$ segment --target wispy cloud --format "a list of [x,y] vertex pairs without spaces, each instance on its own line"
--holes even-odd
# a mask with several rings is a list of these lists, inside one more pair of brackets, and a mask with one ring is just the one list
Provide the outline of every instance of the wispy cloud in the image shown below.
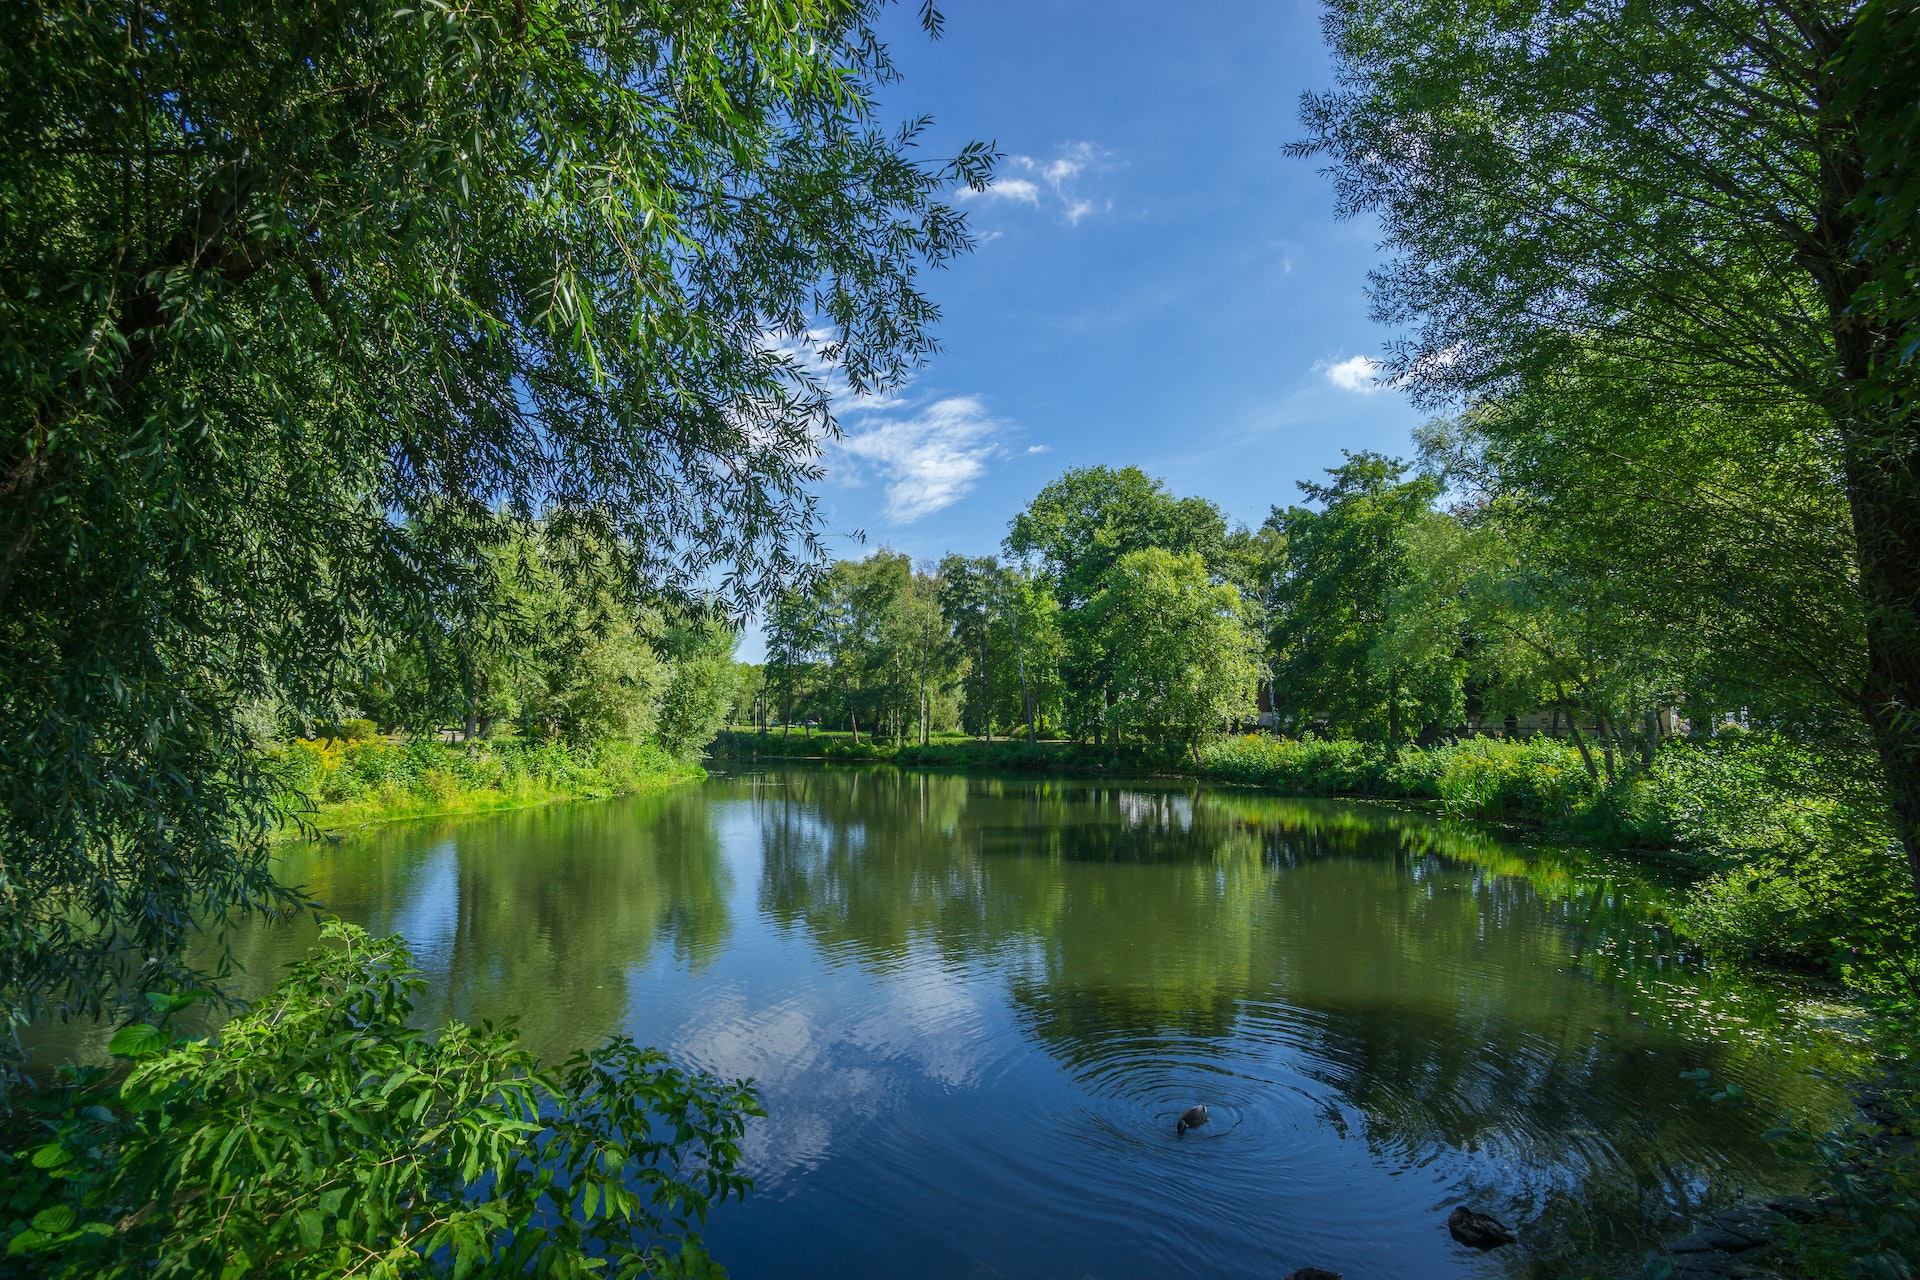
[[1005,424],[992,417],[976,397],[958,396],[938,400],[923,406],[898,405],[860,411],[835,450],[854,465],[849,480],[858,484],[861,471],[871,468],[885,484],[886,516],[897,523],[909,524],[961,500],[985,473],[988,461],[1005,452],[999,438]]
[[1020,178],[1001,179],[982,189],[962,188],[957,194],[960,199],[982,199],[990,202],[1001,201],[1013,201],[1037,206],[1040,199],[1040,189],[1033,181]]
[[1358,355],[1336,363],[1323,360],[1314,363],[1313,370],[1324,374],[1328,381],[1341,389],[1362,394],[1372,394],[1382,389],[1383,385],[1378,378],[1382,363],[1364,355]]
[[1083,179],[1115,167],[1113,153],[1084,140],[1062,144],[1051,159],[1043,159],[1021,154],[1008,155],[1001,168],[1002,176],[982,191],[961,188],[956,194],[957,199],[1026,204],[1037,209],[1044,206],[1056,210],[1070,226],[1090,215],[1112,210],[1112,200],[1083,191]]

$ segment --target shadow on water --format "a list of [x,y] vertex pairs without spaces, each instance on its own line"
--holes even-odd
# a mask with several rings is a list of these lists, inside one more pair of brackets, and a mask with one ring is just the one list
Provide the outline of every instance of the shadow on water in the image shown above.
[[[1362,1276],[1559,1275],[1625,1263],[1693,1208],[1786,1180],[1762,1134],[1784,1115],[1830,1115],[1858,1048],[1810,1014],[1809,992],[1701,963],[1659,923],[1668,890],[1635,870],[1573,852],[1522,848],[1484,829],[1386,809],[1175,785],[798,767],[730,776],[660,795],[373,830],[342,844],[291,849],[284,870],[347,920],[406,937],[430,982],[421,1021],[517,1016],[534,1051],[551,1060],[618,1030],[669,1047],[683,1062],[760,1078],[771,1114],[748,1135],[759,1192],[713,1221],[715,1254],[740,1277],[891,1273],[908,1257],[922,1275],[1277,1274],[1308,1263]],[[1440,1221],[1464,1198],[1521,1223],[1521,1246],[1482,1258],[1450,1245]],[[310,943],[311,926],[249,926],[232,939],[254,991]],[[104,1031],[53,1027],[41,1038],[47,1055],[98,1054]],[[1733,1111],[1703,1101],[1684,1070],[1741,1084],[1752,1103]],[[1182,1137],[1173,1122],[1195,1100],[1209,1105],[1210,1123]]]

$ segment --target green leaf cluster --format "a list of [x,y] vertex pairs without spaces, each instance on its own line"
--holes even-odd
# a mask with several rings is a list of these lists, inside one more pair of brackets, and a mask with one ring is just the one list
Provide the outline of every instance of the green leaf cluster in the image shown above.
[[709,1209],[748,1190],[739,1144],[747,1118],[760,1112],[750,1087],[678,1070],[619,1036],[548,1071],[517,1045],[512,1025],[449,1026],[433,1036],[409,1026],[423,984],[398,939],[375,939],[351,925],[328,923],[321,944],[256,1009],[229,1022],[217,1041],[180,1039],[166,1032],[166,1017],[191,998],[162,999],[156,1023],[133,1023],[115,1036],[112,1049],[132,1066],[116,1093],[97,1070],[70,1072],[62,1089],[38,1101],[43,1139],[9,1157],[7,1260],[23,1274],[57,1276],[615,1276],[715,1274],[698,1235]]

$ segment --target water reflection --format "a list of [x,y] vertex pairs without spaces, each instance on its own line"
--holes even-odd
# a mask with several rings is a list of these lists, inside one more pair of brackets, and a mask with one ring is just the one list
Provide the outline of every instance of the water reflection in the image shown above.
[[[1799,995],[1774,983],[1704,968],[1658,924],[1664,890],[1638,873],[1567,853],[1521,849],[1483,829],[1374,808],[1164,785],[806,769],[740,775],[653,797],[383,830],[341,844],[293,850],[286,869],[347,919],[406,937],[430,978],[424,1020],[518,1015],[533,1049],[549,1059],[618,1030],[668,1047],[682,1062],[759,1080],[771,1113],[747,1139],[758,1192],[714,1221],[709,1239],[735,1275],[1136,1275],[1155,1270],[1226,1276],[1326,1265],[1354,1277],[1573,1272],[1588,1262],[1627,1259],[1679,1212],[1784,1177],[1761,1134],[1786,1111],[1816,1117],[1836,1105],[1854,1047],[1802,1016]],[[1522,1248],[1482,1259],[1446,1240],[1443,1208],[1467,1196],[1524,1224]],[[235,942],[260,984],[311,939],[305,927],[250,928]],[[1741,1113],[1707,1105],[1680,1073],[1697,1067],[1742,1085],[1754,1102]],[[1208,1103],[1213,1123],[1180,1139],[1172,1119],[1194,1100]]]
[[[827,952],[889,975],[923,942],[962,968],[991,956],[1022,1029],[1101,1100],[1096,1128],[1120,1130],[1178,1113],[1182,1090],[1203,1090],[1220,1122],[1209,1137],[1266,1141],[1307,1100],[1325,1125],[1394,1167],[1419,1167],[1453,1153],[1475,1157],[1457,1183],[1533,1223],[1531,1263],[1549,1271],[1581,1254],[1624,1252],[1698,1205],[1743,1183],[1780,1175],[1756,1117],[1821,1111],[1837,1099],[1817,1077],[1845,1071],[1851,1047],[1801,1027],[1793,999],[1768,985],[1704,969],[1657,922],[1662,888],[1567,854],[1523,853],[1480,829],[1358,806],[1202,791],[877,772],[851,782],[833,774],[790,776],[764,795],[762,909],[785,926],[804,928]],[[1744,1122],[1706,1105],[1679,1072],[1696,1068],[1742,1083],[1756,1103]]]

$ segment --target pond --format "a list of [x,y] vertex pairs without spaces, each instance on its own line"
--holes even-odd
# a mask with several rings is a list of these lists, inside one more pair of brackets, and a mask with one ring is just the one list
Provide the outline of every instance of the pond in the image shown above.
[[[715,1215],[707,1240],[738,1278],[893,1274],[942,1277],[1276,1276],[1308,1264],[1364,1278],[1557,1274],[1608,1264],[1623,1272],[1687,1210],[1790,1181],[1762,1134],[1786,1114],[1817,1122],[1836,1114],[1855,1047],[1804,990],[1702,965],[1658,923],[1662,889],[1630,869],[1391,809],[1168,784],[798,768],[735,773],[659,795],[401,827],[292,851],[285,871],[348,920],[405,937],[432,983],[422,1011],[431,1021],[517,1014],[532,1048],[551,1058],[619,1031],[667,1049],[678,1063],[758,1080],[769,1113],[748,1135],[754,1194]],[[1443,1218],[1464,1201],[1520,1224],[1521,1245],[1483,1256],[1453,1244]],[[311,926],[258,926],[236,939],[254,982],[308,945]],[[1746,1106],[1717,1105],[1683,1071],[1742,1087]],[[1180,1137],[1174,1120],[1198,1101],[1212,1122]]]

